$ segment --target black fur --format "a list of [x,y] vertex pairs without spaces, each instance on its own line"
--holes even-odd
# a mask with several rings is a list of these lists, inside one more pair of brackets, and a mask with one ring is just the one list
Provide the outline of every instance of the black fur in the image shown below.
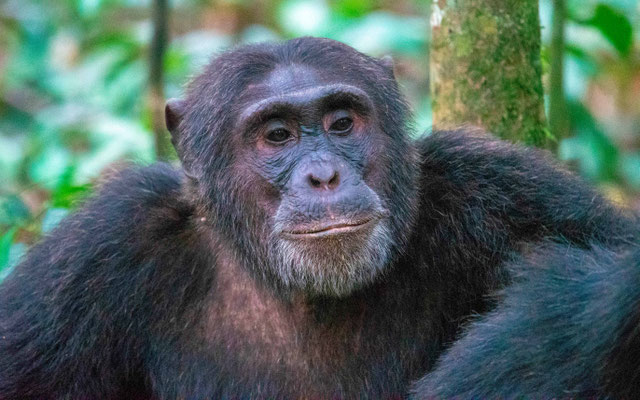
[[595,244],[588,249],[558,244],[538,247],[534,253],[512,263],[510,267],[516,277],[515,282],[503,291],[504,299],[496,309],[471,325],[466,333],[440,359],[434,371],[417,383],[415,387],[416,398],[486,398],[499,396],[503,398],[600,398],[633,399],[640,393],[640,366],[638,359],[640,344],[639,326],[640,310],[640,245],[630,245],[614,250]]
[[[410,142],[405,127],[406,108],[388,68],[383,63],[329,40],[304,38],[277,45],[250,46],[221,55],[195,82],[181,108],[185,116],[168,115],[185,172],[161,164],[125,171],[105,184],[92,200],[31,249],[26,258],[0,287],[0,399],[107,399],[130,398],[184,399],[269,398],[402,398],[410,391],[410,383],[431,370],[444,347],[453,341],[469,316],[489,310],[494,302],[486,296],[510,281],[510,266],[517,271],[520,257],[550,252],[548,268],[564,253],[552,245],[537,250],[543,243],[558,242],[578,253],[601,247],[600,254],[632,241],[633,221],[541,152],[511,145],[472,131],[437,132],[417,142]],[[375,281],[340,296],[295,291],[283,297],[277,277],[262,268],[270,261],[262,250],[261,234],[268,217],[258,208],[261,186],[233,167],[239,146],[231,136],[232,118],[242,112],[241,89],[285,63],[320,63],[329,79],[346,81],[370,94],[383,130],[373,135],[363,151],[376,152],[377,140],[386,141],[381,179],[372,184],[392,214],[394,254]],[[597,361],[621,373],[631,371],[632,362],[621,350]],[[622,337],[633,337],[636,314],[627,312],[629,305],[616,314],[617,321],[627,321]],[[628,393],[629,387],[609,375],[604,384],[616,393]],[[624,349],[632,345],[627,340],[615,339],[606,343]],[[494,393],[502,393],[504,388],[481,382]],[[564,390],[562,381],[550,388]],[[441,392],[420,391],[427,396]],[[603,313],[596,302],[594,312]]]

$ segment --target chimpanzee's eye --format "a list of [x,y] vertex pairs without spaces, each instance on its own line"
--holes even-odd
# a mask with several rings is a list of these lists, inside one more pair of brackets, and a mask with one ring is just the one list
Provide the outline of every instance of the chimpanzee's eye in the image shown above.
[[339,119],[332,123],[329,129],[332,133],[341,134],[345,134],[349,132],[352,128],[353,126],[353,120],[348,117],[344,117]]
[[269,132],[266,137],[268,141],[278,144],[280,144],[288,140],[291,136],[290,132],[287,130],[283,128],[278,128]]

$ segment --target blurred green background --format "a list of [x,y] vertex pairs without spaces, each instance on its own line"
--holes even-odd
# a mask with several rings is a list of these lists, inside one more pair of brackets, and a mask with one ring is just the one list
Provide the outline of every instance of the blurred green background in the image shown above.
[[[5,0],[0,2],[0,281],[39,235],[49,230],[89,193],[101,174],[125,162],[149,163],[155,159],[148,88],[150,43],[152,34],[151,0]],[[398,78],[415,111],[415,124],[421,133],[431,126],[429,90],[429,16],[431,1],[421,0],[217,0],[176,0],[170,2],[170,39],[164,65],[166,97],[180,96],[183,85],[216,52],[235,44],[307,35],[332,37],[374,56],[393,54]],[[559,144],[557,155],[615,200],[632,207],[640,207],[640,6],[638,0],[567,0],[565,63],[565,92],[572,135]],[[549,70],[551,0],[540,0],[543,45],[542,58],[545,71]]]

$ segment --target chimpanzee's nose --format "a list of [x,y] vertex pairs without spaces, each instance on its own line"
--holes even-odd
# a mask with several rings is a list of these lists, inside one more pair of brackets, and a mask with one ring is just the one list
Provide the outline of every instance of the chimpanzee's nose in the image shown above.
[[340,174],[331,164],[320,163],[310,167],[307,176],[307,182],[311,188],[321,190],[334,190],[340,185]]

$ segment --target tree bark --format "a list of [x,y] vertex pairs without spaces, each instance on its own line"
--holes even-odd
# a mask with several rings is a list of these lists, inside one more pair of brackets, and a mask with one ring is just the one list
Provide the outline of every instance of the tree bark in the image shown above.
[[543,147],[548,144],[549,133],[545,121],[540,53],[540,27],[538,11],[538,0],[436,0],[432,12],[431,85],[434,124],[439,127],[449,127],[465,124],[478,125],[502,138]]

